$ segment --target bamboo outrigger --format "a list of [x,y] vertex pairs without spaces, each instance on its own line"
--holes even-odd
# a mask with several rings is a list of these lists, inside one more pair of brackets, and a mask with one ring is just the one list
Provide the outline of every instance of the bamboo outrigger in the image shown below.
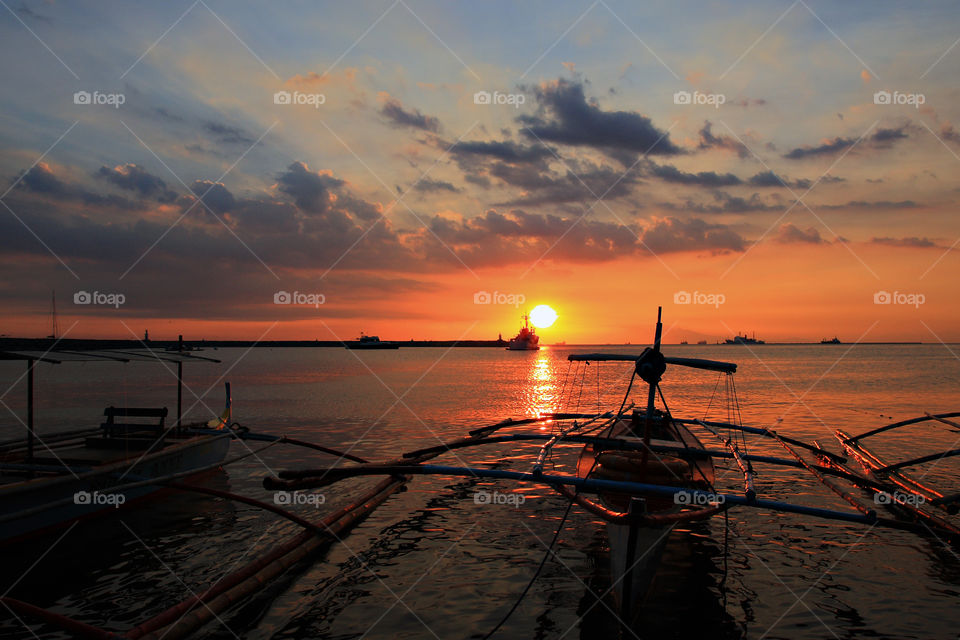
[[[716,373],[727,382],[733,414],[739,413],[732,377],[738,366],[733,363],[665,356],[660,352],[661,323],[659,315],[653,345],[639,354],[587,353],[568,357],[574,363],[626,362],[633,370],[620,407],[607,411],[550,413],[533,418],[509,419],[471,430],[465,437],[401,454],[390,460],[372,461],[320,445],[278,435],[252,433],[234,424],[226,431],[231,439],[263,442],[262,447],[223,464],[284,442],[336,457],[336,464],[285,470],[262,480],[267,491],[309,491],[360,476],[383,476],[379,483],[346,505],[315,522],[253,498],[194,486],[178,477],[130,478],[126,485],[140,483],[211,494],[264,508],[301,526],[303,530],[211,587],[119,635],[114,634],[7,597],[2,601],[13,610],[88,637],[184,638],[346,532],[416,476],[424,475],[490,479],[536,484],[551,488],[565,500],[606,521],[611,550],[611,574],[622,626],[631,627],[672,529],[680,524],[713,517],[734,508],[758,509],[935,535],[948,543],[960,544],[960,529],[948,518],[957,512],[960,494],[937,491],[907,474],[903,468],[958,454],[955,450],[888,465],[862,445],[861,439],[899,427],[928,421],[956,429],[958,413],[931,415],[885,426],[854,437],[838,431],[842,455],[762,427],[746,426],[736,419],[725,422],[673,416],[659,386],[669,367],[678,366]],[[803,469],[851,505],[854,509],[833,509],[774,499],[762,494],[754,481],[758,464]],[[511,442],[536,442],[542,444],[533,464],[523,469],[502,469],[483,466],[434,464],[435,459],[457,451]],[[849,486],[859,487],[877,496],[902,491],[944,511],[941,517],[913,504],[897,505],[892,517],[877,514],[882,501],[866,504]],[[721,460],[733,463],[741,479],[739,490],[718,486],[713,464]],[[773,441],[788,454],[784,457],[753,453],[747,439]],[[647,384],[641,408],[628,401],[636,380]],[[565,451],[576,457],[571,471],[557,468],[553,459]],[[213,430],[199,426],[187,431],[197,436],[210,435]],[[864,474],[850,468],[851,459],[863,465]],[[533,425],[537,431],[506,431]]]

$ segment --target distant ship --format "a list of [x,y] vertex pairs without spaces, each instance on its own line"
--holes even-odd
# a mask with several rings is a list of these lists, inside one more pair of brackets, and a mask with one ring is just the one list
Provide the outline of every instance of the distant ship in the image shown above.
[[699,345],[706,345],[707,343],[707,341],[705,340],[701,340],[696,343]]
[[734,339],[725,339],[725,344],[755,345],[760,344],[765,344],[764,340],[757,340],[755,336],[753,337],[749,337],[745,334],[743,335],[737,335]]
[[825,338],[820,341],[820,344],[842,344],[842,342],[835,336],[834,338],[830,339]]
[[687,345],[688,343],[688,341],[686,340],[681,340],[680,343],[680,345]]
[[400,345],[396,342],[381,341],[378,336],[366,336],[361,332],[360,338],[356,341],[344,344],[347,349],[398,349]]
[[524,324],[521,328],[516,336],[510,340],[506,350],[539,350],[539,336],[536,335],[534,328],[529,326],[528,314],[523,315]]

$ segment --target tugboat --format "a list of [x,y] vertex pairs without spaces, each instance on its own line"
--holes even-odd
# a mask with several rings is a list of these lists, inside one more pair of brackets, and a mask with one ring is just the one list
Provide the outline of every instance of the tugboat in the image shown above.
[[523,315],[524,324],[521,328],[516,336],[510,340],[506,350],[539,350],[539,337],[535,332],[534,328],[529,326],[529,317],[527,313]]
[[400,345],[396,342],[381,341],[378,336],[367,336],[362,333],[357,341],[345,343],[346,349],[398,349]]
[[749,337],[745,334],[743,335],[737,335],[734,339],[725,339],[725,344],[752,345],[765,344],[764,340],[757,340],[754,333],[754,337]]

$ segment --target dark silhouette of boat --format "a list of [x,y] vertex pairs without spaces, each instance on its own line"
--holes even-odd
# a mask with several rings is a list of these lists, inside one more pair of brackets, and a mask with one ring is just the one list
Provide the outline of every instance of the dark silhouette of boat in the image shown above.
[[539,350],[539,337],[535,332],[534,328],[529,326],[529,318],[527,313],[522,316],[525,324],[521,328],[516,336],[510,340],[506,350]]
[[820,341],[820,344],[842,344],[842,342],[835,336],[834,338],[830,339],[825,338]]
[[362,332],[357,341],[345,343],[346,349],[398,349],[400,344],[396,342],[381,341],[379,336],[365,336]]
[[755,333],[753,337],[749,337],[745,334],[743,335],[738,335],[731,339],[726,339],[725,344],[754,345],[765,344],[765,341],[756,339]]

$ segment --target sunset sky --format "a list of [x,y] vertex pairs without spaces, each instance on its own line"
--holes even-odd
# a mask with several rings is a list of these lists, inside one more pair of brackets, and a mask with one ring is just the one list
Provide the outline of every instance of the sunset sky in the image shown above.
[[[362,330],[389,339],[481,339],[516,333],[523,310],[548,303],[560,318],[541,333],[545,342],[645,342],[661,304],[668,341],[718,339],[744,330],[769,340],[959,341],[960,199],[960,10],[955,4],[791,2],[511,2],[239,3],[214,0],[153,3],[7,1],[0,10],[0,123],[2,334],[47,336],[51,291],[56,291],[61,330],[69,337],[157,338],[352,339]],[[90,305],[74,303],[79,291],[100,294]],[[292,304],[274,304],[278,292],[298,293]]]

